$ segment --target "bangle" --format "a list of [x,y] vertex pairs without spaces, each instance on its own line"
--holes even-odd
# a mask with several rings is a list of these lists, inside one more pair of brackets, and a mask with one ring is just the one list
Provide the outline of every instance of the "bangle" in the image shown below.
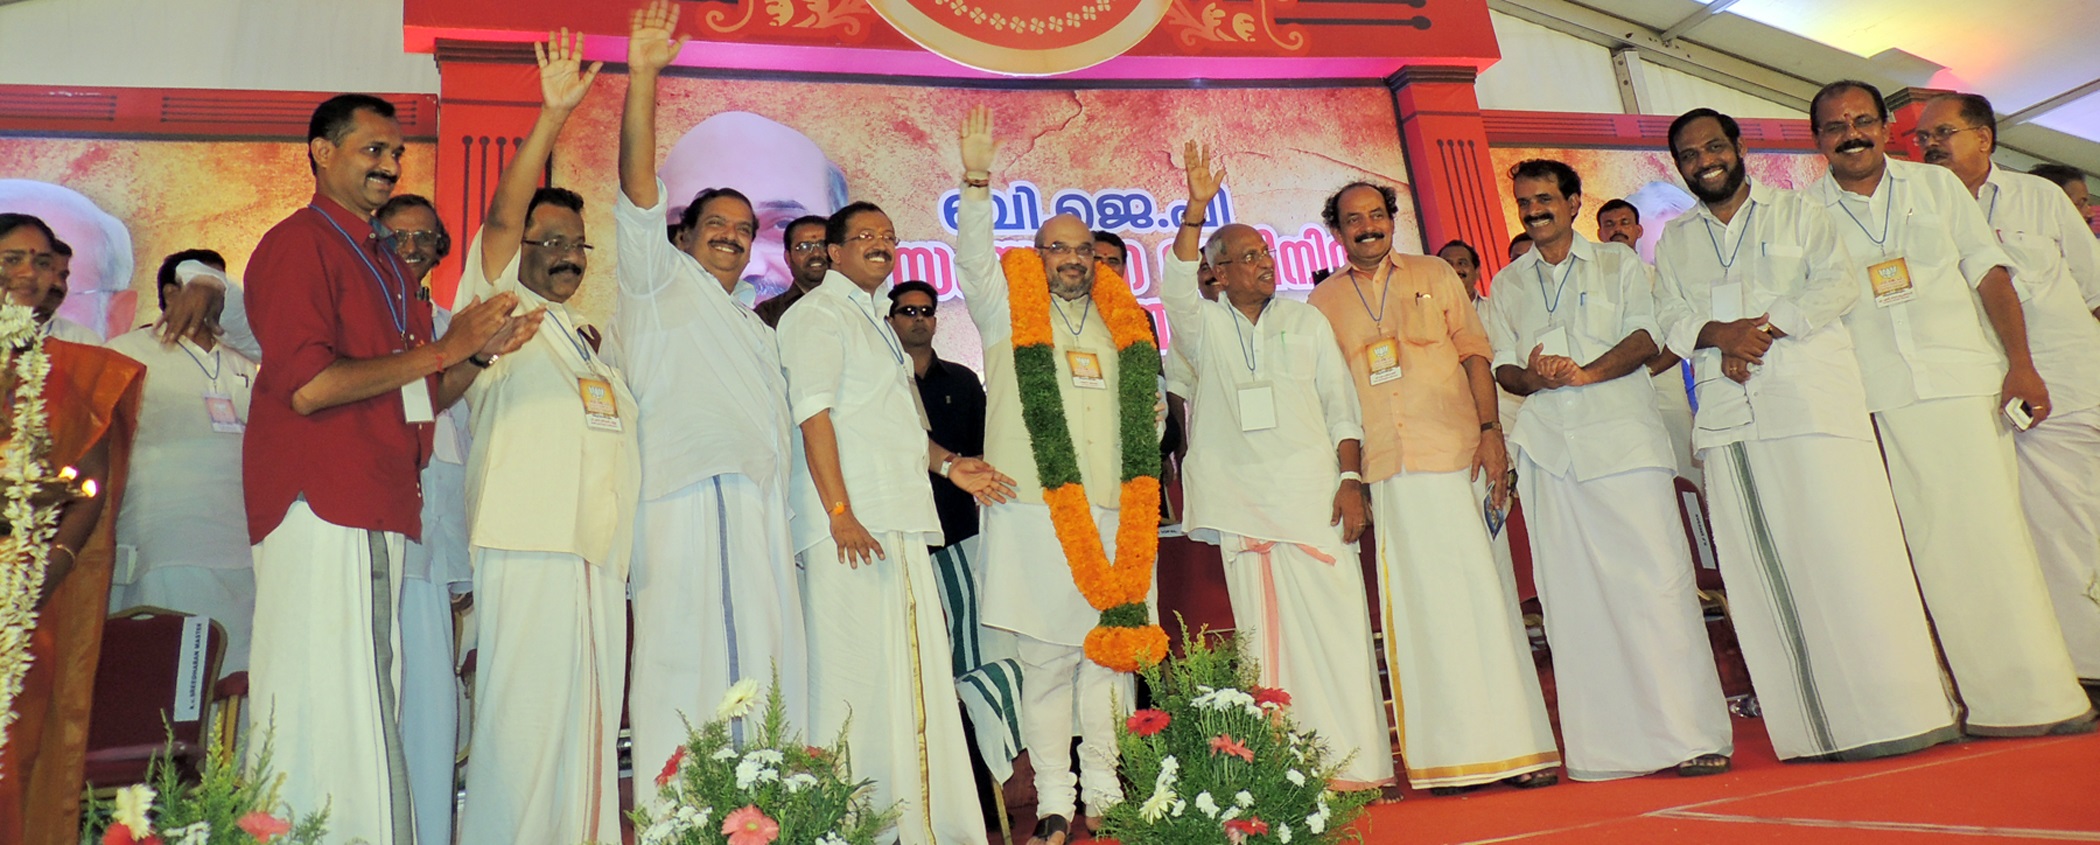
[[829,515],[836,516],[844,514],[848,508],[848,504],[844,501],[838,501],[833,504],[829,510]]
[[1499,421],[1489,421],[1480,424],[1480,431],[1485,432],[1492,430],[1499,430],[1501,427]]
[[[51,553],[64,552],[68,558],[68,565],[77,562],[77,555],[71,550],[54,542],[51,547]],[[47,555],[47,561],[50,556]]]
[[966,171],[962,180],[964,185],[974,188],[984,188],[990,185],[990,173],[986,171]]
[[468,357],[466,361],[481,369],[486,369],[492,366],[500,356],[494,356],[484,359],[477,353]]
[[1364,480],[1360,472],[1356,471],[1345,471],[1340,474],[1340,481],[1345,482],[1353,481],[1361,484]]
[[1200,228],[1205,225],[1206,220],[1201,219],[1194,221],[1184,219],[1180,222],[1182,227],[1187,227]]

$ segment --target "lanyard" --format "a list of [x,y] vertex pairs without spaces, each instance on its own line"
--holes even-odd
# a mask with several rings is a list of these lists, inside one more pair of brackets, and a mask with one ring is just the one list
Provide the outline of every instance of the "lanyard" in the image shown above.
[[[1227,308],[1233,314],[1236,338],[1243,355],[1243,361],[1249,372],[1254,373],[1258,371],[1258,349],[1260,341],[1260,331],[1257,325],[1251,325],[1252,333],[1251,344],[1246,332],[1242,332],[1240,325],[1247,320],[1239,310],[1228,303]],[[1256,318],[1264,314],[1273,302],[1273,298],[1264,303]]]
[[906,359],[901,345],[901,341],[895,340],[893,331],[886,331],[884,326],[880,325],[876,319],[869,314],[869,309],[862,307],[858,299],[854,299],[853,303],[857,311],[868,323],[882,340],[886,350],[890,352],[895,362],[901,365]]
[[1381,264],[1379,273],[1373,277],[1374,283],[1380,283],[1381,298],[1375,313],[1362,290],[1354,267],[1350,268],[1349,272],[1352,285],[1367,315],[1372,317],[1376,326],[1382,331],[1383,314],[1390,297],[1389,272],[1391,265],[1388,261]]
[[[1745,227],[1727,257],[1723,260],[1718,243],[1719,239],[1714,235],[1712,219],[1702,218],[1717,260],[1724,271],[1731,269],[1739,254],[1741,247],[1751,233],[1757,204],[1753,199],[1745,215]],[[1722,231],[1725,235],[1725,225]]]
[[1995,210],[1998,200],[2002,195],[2003,189],[1993,183],[1993,193],[1986,217],[1988,225],[1994,225]]
[[211,353],[213,367],[206,371],[202,360],[195,353],[190,351],[190,343],[185,339],[177,343],[214,386],[218,382],[223,368],[220,348],[215,346]]
[[592,355],[587,344],[581,341],[580,329],[571,329],[553,308],[549,308],[547,314],[555,320],[557,324],[562,330],[563,335],[578,353],[588,368],[596,372]]
[[[1887,208],[1880,238],[1876,238],[1866,227],[1859,217],[1853,214],[1841,197],[1837,204],[1874,245],[1882,248],[1886,254],[1885,244],[1889,234],[1889,227],[1893,217],[1896,186],[1891,182]],[[1868,214],[1871,218],[1871,195],[1867,198]],[[1883,179],[1889,179],[1888,175],[1884,173]]]
[[1565,286],[1575,268],[1576,257],[1570,252],[1566,259],[1568,263],[1554,292],[1553,297],[1549,303],[1546,298],[1546,280],[1548,276],[1546,269],[1546,263],[1541,257],[1535,265],[1539,279],[1539,284],[1542,302],[1550,315],[1556,314],[1558,305],[1561,301]]
[[400,290],[399,294],[389,286],[361,245],[326,213],[310,203],[308,208],[313,210],[341,235],[363,262],[374,280],[388,309],[390,318],[397,330],[404,339],[408,338],[407,313],[407,281],[399,276],[398,271],[390,265],[389,270],[395,277],[395,281]]
[[1083,307],[1082,316],[1077,328],[1073,327],[1069,317],[1065,315],[1063,309],[1056,307],[1054,301],[1052,310],[1057,312],[1068,331],[1072,336],[1077,337],[1083,332],[1091,313],[1092,296],[1088,295]]

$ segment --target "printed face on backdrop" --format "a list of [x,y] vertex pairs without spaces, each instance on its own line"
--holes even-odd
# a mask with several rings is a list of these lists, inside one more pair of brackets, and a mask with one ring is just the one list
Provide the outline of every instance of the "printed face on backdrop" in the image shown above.
[[748,264],[741,269],[742,278],[758,288],[760,298],[774,296],[791,286],[799,263],[788,254],[782,239],[787,224],[804,215],[828,216],[846,203],[844,175],[814,142],[795,129],[751,112],[731,111],[711,115],[686,132],[671,148],[658,172],[666,188],[668,222],[676,224],[690,200],[709,187],[731,187],[750,197],[756,217],[756,233]]
[[53,262],[54,284],[63,286],[63,291],[49,297],[40,310],[40,317],[56,311],[90,328],[106,328],[113,325],[128,329],[129,310],[117,315],[113,298],[130,286],[134,264],[132,235],[123,222],[85,195],[65,186],[29,179],[0,179],[0,210],[33,215],[46,222],[75,253],[70,259],[53,254]]

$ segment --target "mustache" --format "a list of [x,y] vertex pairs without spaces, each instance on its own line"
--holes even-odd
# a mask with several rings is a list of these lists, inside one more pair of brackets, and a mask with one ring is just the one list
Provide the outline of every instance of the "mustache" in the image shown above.
[[1520,221],[1527,226],[1549,222],[1553,219],[1552,215],[1543,213],[1522,217]]
[[708,242],[709,247],[727,247],[732,251],[739,254],[745,251],[744,246],[734,240],[726,239],[713,239]]
[[1061,264],[1056,268],[1059,273],[1084,273],[1088,266],[1090,266],[1090,262],[1084,262],[1075,261]]
[[1835,152],[1841,154],[1848,153],[1854,151],[1872,149],[1873,143],[1865,139],[1853,139],[1841,143],[1835,148]]
[[381,171],[374,170],[367,173],[366,178],[381,181],[390,186],[395,185],[398,181],[398,176],[385,173]]
[[1944,150],[1935,148],[1927,151],[1923,154],[1923,159],[1928,162],[1937,162],[1947,160],[1951,158],[1951,154]]
[[549,276],[566,272],[582,275],[584,271],[581,266],[573,262],[563,261],[549,266],[546,271]]
[[1386,237],[1383,233],[1375,231],[1367,231],[1357,236],[1353,241],[1357,243],[1364,243],[1378,240],[1382,240]]
[[863,259],[867,261],[880,260],[892,260],[893,254],[887,250],[878,248],[863,254]]

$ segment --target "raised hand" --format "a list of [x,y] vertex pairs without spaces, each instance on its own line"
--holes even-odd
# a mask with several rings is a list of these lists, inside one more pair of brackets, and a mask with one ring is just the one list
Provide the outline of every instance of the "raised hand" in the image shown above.
[[557,32],[550,32],[546,44],[535,43],[534,48],[540,71],[540,84],[545,109],[567,112],[577,106],[588,92],[604,62],[595,62],[586,70],[580,70],[583,56],[583,34],[579,32],[572,34],[565,28]]
[[1184,155],[1189,194],[1189,209],[1205,209],[1219,191],[1226,174],[1222,167],[1213,170],[1208,147],[1191,140],[1185,143]]
[[689,37],[674,35],[680,11],[670,0],[652,0],[647,6],[632,13],[629,46],[629,71],[631,75],[637,73],[653,74],[668,66],[680,53]]
[[989,174],[997,145],[993,132],[993,120],[989,108],[981,105],[972,107],[966,116],[959,136],[961,155],[965,173]]

